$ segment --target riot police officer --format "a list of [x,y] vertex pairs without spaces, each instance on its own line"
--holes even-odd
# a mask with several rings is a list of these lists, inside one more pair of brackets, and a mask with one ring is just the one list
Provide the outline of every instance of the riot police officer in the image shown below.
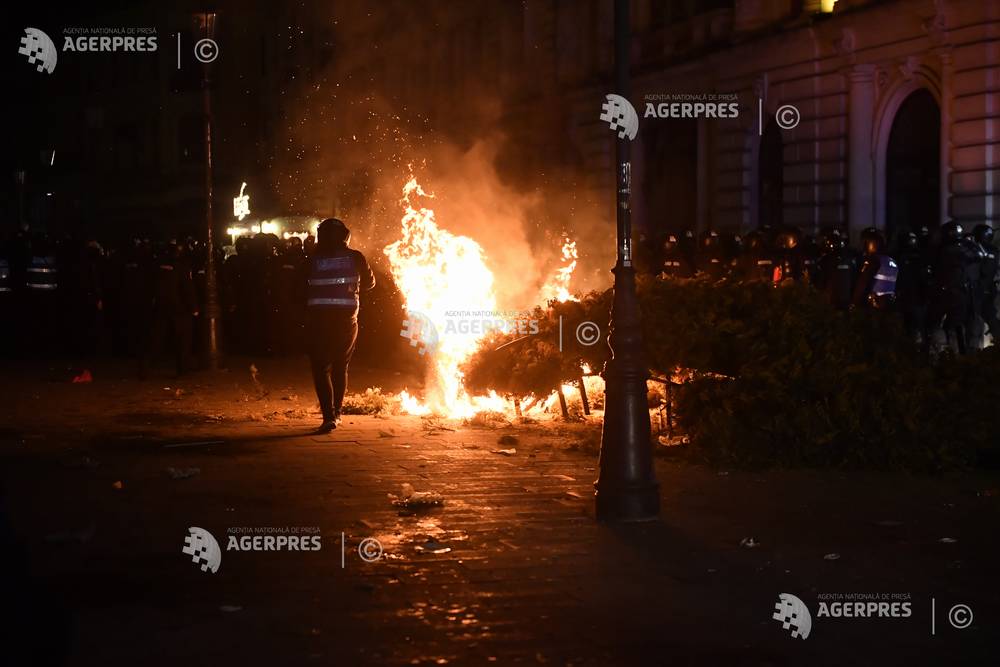
[[927,310],[927,297],[931,278],[930,267],[920,246],[920,237],[913,231],[904,233],[900,238],[900,246],[897,253],[898,275],[896,289],[898,310],[902,315],[905,329],[911,338],[919,343],[923,340]]
[[803,278],[803,266],[800,248],[802,237],[801,230],[795,227],[787,226],[782,229],[775,235],[774,244],[775,250],[774,254],[775,262],[772,278],[775,283],[780,283],[786,280],[799,281]]
[[316,433],[329,433],[338,425],[347,384],[348,367],[354,350],[358,332],[359,292],[374,289],[374,275],[366,259],[360,252],[349,248],[350,232],[341,219],[329,218],[321,223],[318,230],[318,239],[314,255],[310,257],[307,287],[307,331],[312,375],[324,421]]
[[702,233],[698,258],[698,271],[702,272],[712,279],[717,280],[725,276],[727,272],[727,265],[719,234],[713,230]]
[[740,273],[744,279],[753,280],[773,280],[774,268],[774,259],[771,251],[761,230],[754,230],[747,234],[746,241],[746,251],[743,255],[739,264]]
[[860,267],[860,256],[854,249],[848,246],[845,236],[838,230],[834,229],[826,234],[824,240],[824,252],[818,262],[818,275],[817,286],[826,296],[828,303],[838,309],[845,310],[850,306],[854,293],[854,289],[858,271]]
[[886,242],[881,232],[874,228],[866,228],[861,236],[864,255],[855,288],[852,305],[859,306],[867,301],[873,307],[880,310],[886,310],[892,307],[895,301],[898,266],[894,260],[886,254]]
[[998,268],[998,252],[993,243],[994,231],[988,224],[978,224],[973,231],[973,236],[980,248],[978,291],[976,299],[979,314],[983,321],[991,337],[996,340],[999,332],[996,301],[998,290],[997,280]]
[[[928,326],[931,333],[939,329],[944,331],[947,344],[956,346],[960,354],[965,354],[968,346],[966,326],[968,320],[970,303],[969,266],[976,260],[969,253],[962,241],[963,231],[962,226],[954,221],[942,226],[940,232],[941,241],[932,269],[932,285],[928,307]],[[925,335],[925,341],[929,344],[929,335]]]
[[172,241],[157,256],[154,265],[152,320],[140,366],[140,376],[144,377],[165,340],[170,340],[178,376],[188,370],[190,361],[192,340],[192,318],[198,316],[197,304],[191,266],[180,245]]
[[674,277],[689,278],[694,275],[694,268],[688,257],[682,252],[678,238],[673,234],[669,234],[663,244],[663,256],[664,258],[661,271],[661,276],[666,277]]

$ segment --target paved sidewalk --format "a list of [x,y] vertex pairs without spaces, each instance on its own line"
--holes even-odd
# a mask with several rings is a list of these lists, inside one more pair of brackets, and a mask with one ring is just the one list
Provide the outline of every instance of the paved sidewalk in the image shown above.
[[[996,570],[1000,508],[997,475],[972,475],[940,479],[869,473],[717,471],[660,458],[656,463],[663,498],[663,520],[651,523],[611,527],[594,522],[592,497],[597,458],[569,431],[550,425],[489,429],[403,417],[351,417],[331,436],[309,436],[314,420],[306,407],[270,410],[282,400],[274,389],[264,412],[239,381],[188,391],[209,394],[196,410],[157,383],[94,383],[75,403],[63,385],[41,389],[61,398],[66,422],[46,422],[36,414],[9,415],[0,442],[1,479],[11,529],[28,557],[30,581],[42,602],[30,612],[44,616],[65,607],[71,618],[72,634],[49,634],[51,647],[68,635],[73,665],[312,664],[510,664],[607,665],[658,664],[973,664],[995,653],[1000,608]],[[826,593],[910,593],[914,616],[904,619],[815,618],[817,595]],[[310,552],[225,552],[231,527],[319,527],[323,549]],[[781,592],[799,595],[814,612],[812,635],[805,641],[794,639],[770,615]],[[204,527],[217,537],[224,550],[218,573],[204,573],[181,552],[188,526]],[[445,506],[407,513],[389,502],[404,484],[444,495]],[[963,631],[950,627],[939,611],[957,603],[970,604],[976,621]],[[377,562],[364,562],[356,549],[364,538],[377,538],[385,553]],[[215,422],[211,412],[227,402],[241,419]],[[200,470],[188,479],[172,479],[167,468]],[[930,597],[938,607],[936,635],[930,635]],[[105,413],[88,413],[85,404],[103,404]],[[497,444],[500,435],[515,436],[517,443]],[[740,546],[750,536],[759,547]]]

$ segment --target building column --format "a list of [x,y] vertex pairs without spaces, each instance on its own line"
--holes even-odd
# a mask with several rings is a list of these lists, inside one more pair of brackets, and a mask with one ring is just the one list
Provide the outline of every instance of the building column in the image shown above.
[[940,225],[948,222],[951,216],[950,204],[951,188],[951,127],[952,123],[951,112],[951,102],[953,95],[953,64],[950,49],[942,49],[938,54],[942,62],[941,77],[940,119],[941,124],[940,135],[940,166],[939,200],[940,206],[939,219]]
[[873,115],[875,95],[874,76],[874,65],[857,65],[848,70],[849,87],[848,166],[848,228],[851,240],[856,242],[862,229],[874,225],[875,215],[875,188],[885,186],[875,182],[873,138]]
[[709,143],[708,124],[705,119],[698,119],[697,127],[696,202],[696,228],[699,235],[709,229],[709,213],[710,199],[709,194],[710,190],[709,185]]

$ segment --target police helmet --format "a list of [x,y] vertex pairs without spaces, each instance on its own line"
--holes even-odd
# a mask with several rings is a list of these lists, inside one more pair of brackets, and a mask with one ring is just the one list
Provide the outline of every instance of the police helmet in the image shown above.
[[861,236],[861,241],[864,252],[870,255],[879,254],[883,252],[886,246],[885,238],[879,230],[873,227],[869,227],[862,231]]
[[956,222],[949,222],[941,227],[941,238],[943,243],[956,243],[962,238],[964,231],[961,225]]
[[973,235],[977,242],[984,245],[989,245],[993,243],[994,231],[990,225],[983,223],[976,226],[973,231]]

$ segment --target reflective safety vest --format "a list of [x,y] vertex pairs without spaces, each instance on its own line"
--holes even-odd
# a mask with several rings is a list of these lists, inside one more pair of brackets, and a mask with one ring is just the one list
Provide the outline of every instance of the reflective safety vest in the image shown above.
[[8,260],[0,257],[0,293],[8,293],[13,291],[13,286],[11,280],[10,268]]
[[32,256],[30,263],[26,270],[26,279],[25,284],[28,289],[42,291],[52,291],[58,289],[58,272],[54,256]]
[[359,276],[353,257],[348,254],[337,256],[317,256],[312,259],[308,281],[307,302],[308,308],[338,309],[357,313],[359,308]]
[[897,278],[898,278],[898,267],[896,263],[892,258],[885,255],[875,255],[871,259],[878,262],[878,268],[871,289],[871,293],[877,296],[895,295]]

